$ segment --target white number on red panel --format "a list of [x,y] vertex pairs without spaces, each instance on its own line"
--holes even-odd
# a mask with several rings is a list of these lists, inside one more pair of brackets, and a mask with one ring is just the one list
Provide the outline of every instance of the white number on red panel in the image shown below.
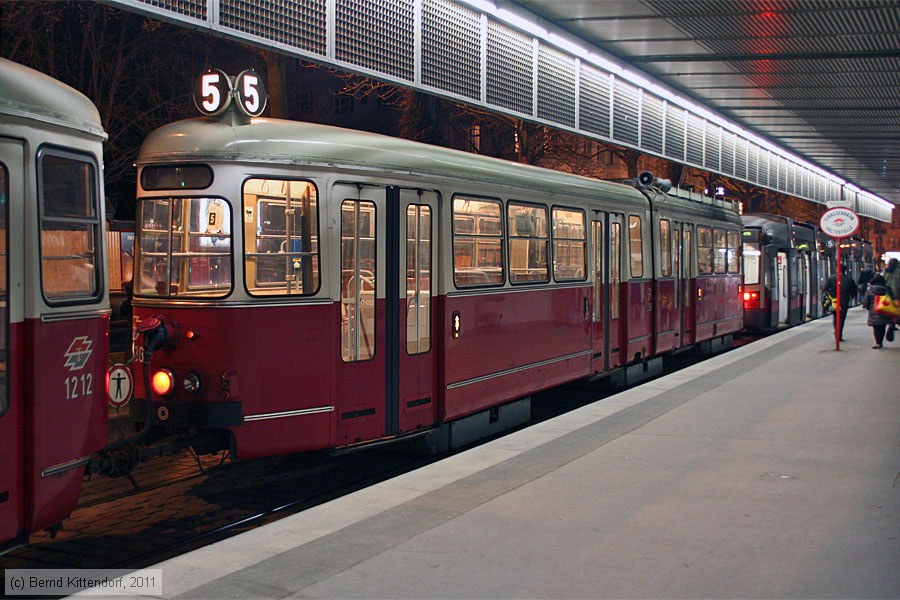
[[92,396],[93,390],[92,391],[93,376],[89,372],[78,376],[70,376],[65,378],[66,394],[66,399],[74,399]]

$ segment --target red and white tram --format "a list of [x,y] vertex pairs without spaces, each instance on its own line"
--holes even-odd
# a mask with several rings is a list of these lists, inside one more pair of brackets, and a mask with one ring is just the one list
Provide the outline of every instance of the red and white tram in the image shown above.
[[[230,448],[237,459],[323,448],[350,448],[429,433],[435,446],[456,445],[528,417],[528,395],[564,382],[616,372],[632,375],[653,371],[663,354],[702,345],[710,350],[725,345],[742,326],[739,218],[728,205],[610,183],[377,135],[311,124],[250,117],[223,107],[217,116],[173,123],[148,136],[138,157],[135,280],[136,393],[147,401],[146,420],[154,431],[196,431],[198,450]],[[239,104],[259,106],[252,86],[238,79],[237,90],[247,92]],[[229,91],[204,84],[203,93],[216,100]]]
[[4,464],[0,471],[0,550],[25,540],[29,533],[55,525],[70,513],[79,495],[84,467],[91,454],[104,446],[108,430],[104,379],[107,367],[109,302],[104,280],[106,271],[103,236],[102,142],[106,139],[96,107],[82,94],[42,74],[0,58],[0,302],[0,453]]

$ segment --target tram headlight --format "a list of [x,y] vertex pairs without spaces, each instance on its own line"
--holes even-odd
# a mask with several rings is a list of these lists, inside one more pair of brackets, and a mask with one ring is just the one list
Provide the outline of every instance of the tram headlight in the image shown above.
[[186,392],[190,394],[194,394],[198,393],[201,389],[201,381],[199,375],[193,372],[188,372],[183,379],[183,387]]
[[160,369],[154,373],[151,379],[151,386],[153,393],[159,396],[165,396],[172,392],[174,388],[175,377],[173,372],[168,369]]

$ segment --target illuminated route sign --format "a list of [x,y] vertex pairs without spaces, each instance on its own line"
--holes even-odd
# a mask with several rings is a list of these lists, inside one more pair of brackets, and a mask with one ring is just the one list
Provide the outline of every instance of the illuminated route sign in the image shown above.
[[251,117],[259,117],[265,109],[267,104],[267,92],[263,81],[255,71],[251,70],[242,71],[233,81],[225,72],[215,69],[210,69],[199,77],[195,84],[193,94],[195,105],[201,113],[207,116],[215,116],[224,113],[232,104],[233,100],[240,111]]

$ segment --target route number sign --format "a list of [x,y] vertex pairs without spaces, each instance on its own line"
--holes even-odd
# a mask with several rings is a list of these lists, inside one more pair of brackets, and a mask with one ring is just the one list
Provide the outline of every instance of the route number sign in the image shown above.
[[199,77],[194,90],[194,102],[200,112],[207,116],[214,116],[223,113],[230,105],[232,98],[232,88],[230,79],[223,71],[216,69],[211,69]]
[[194,86],[193,96],[195,105],[204,116],[216,116],[222,114],[231,106],[234,101],[239,111],[250,117],[257,117],[261,115],[267,106],[267,91],[261,77],[254,70],[246,70],[240,73],[234,80],[221,70],[215,69],[210,69],[199,77]]

